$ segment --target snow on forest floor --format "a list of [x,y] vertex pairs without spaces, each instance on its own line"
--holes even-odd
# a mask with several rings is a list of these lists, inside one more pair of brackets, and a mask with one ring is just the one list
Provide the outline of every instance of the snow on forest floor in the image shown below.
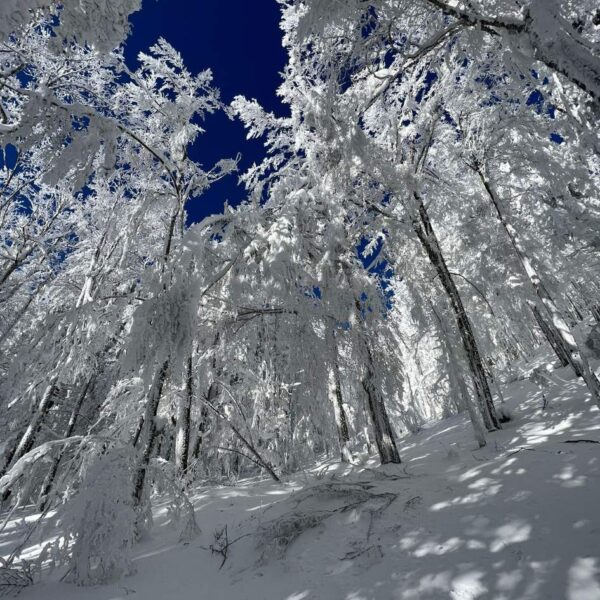
[[[137,573],[111,585],[82,588],[59,582],[61,573],[55,572],[21,594],[21,600],[239,600],[291,600],[484,599],[513,600],[541,599],[600,600],[600,445],[585,440],[600,440],[600,411],[590,402],[581,383],[561,369],[547,394],[550,404],[543,412],[540,390],[526,379],[505,386],[506,399],[515,417],[502,431],[491,435],[487,448],[477,449],[465,418],[457,417],[428,425],[420,433],[401,439],[402,466],[377,467],[373,457],[354,467],[327,462],[282,484],[256,479],[243,481],[236,487],[199,488],[193,498],[202,534],[186,545],[177,542],[178,533],[162,506],[157,507],[154,534],[134,549]],[[222,556],[209,551],[216,531],[226,526],[230,547],[221,570]],[[13,545],[16,527],[9,527],[0,538],[0,555]]]

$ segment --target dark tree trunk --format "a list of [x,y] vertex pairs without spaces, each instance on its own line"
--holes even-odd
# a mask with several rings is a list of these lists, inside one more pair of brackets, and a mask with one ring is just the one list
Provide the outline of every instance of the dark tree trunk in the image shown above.
[[156,373],[148,395],[141,435],[139,437],[142,449],[134,479],[134,501],[139,505],[143,497],[144,485],[157,431],[156,426],[156,418],[161,397],[169,366],[169,360],[166,360]]
[[[368,411],[376,444],[380,458],[382,464],[395,463],[400,463],[401,459],[396,444],[394,432],[390,422],[383,398],[375,383],[375,376],[376,370],[365,329],[364,321],[361,315],[362,310],[359,299],[355,297],[355,309],[358,322],[358,335],[364,351],[365,363],[365,373],[362,379],[361,383],[366,395]],[[348,265],[342,261],[341,266],[352,290],[352,274]]]
[[39,429],[52,405],[52,398],[55,390],[56,378],[53,378],[46,388],[28,426],[18,442],[5,458],[5,463],[0,473],[0,477],[4,476],[10,467],[31,450],[35,442],[35,439]]
[[485,429],[482,419],[481,414],[477,411],[477,407],[468,391],[467,386],[462,375],[462,370],[453,351],[453,342],[444,322],[435,310],[432,303],[432,309],[438,322],[442,346],[448,360],[449,376],[451,387],[456,389],[456,400],[459,410],[466,410],[469,416],[472,425],[475,438],[480,448],[486,446]]
[[179,472],[183,474],[187,470],[189,462],[190,432],[190,421],[193,398],[193,367],[192,356],[190,355],[187,362],[186,385],[185,396],[180,401],[177,422],[176,445],[176,461]]
[[561,339],[555,332],[548,322],[544,318],[534,303],[531,303],[531,309],[538,325],[549,343],[553,349],[560,362],[562,367],[567,367],[570,363],[568,351],[564,346]]
[[479,407],[487,430],[492,431],[502,428],[496,412],[489,384],[470,320],[467,314],[457,287],[448,268],[438,240],[421,197],[415,193],[414,197],[417,203],[418,215],[413,221],[414,230],[437,274],[450,302],[456,321],[468,362]]
[[383,398],[375,383],[374,367],[372,354],[367,341],[364,340],[365,349],[367,356],[366,372],[362,380],[362,386],[367,396],[369,413],[373,429],[376,444],[380,458],[382,464],[394,463],[399,464],[401,460],[396,444],[394,432],[390,422]]
[[198,425],[198,430],[191,455],[194,460],[199,460],[201,450],[204,442],[204,438],[206,434],[208,427],[209,412],[205,406],[203,406],[200,411],[200,421]]
[[348,422],[345,408],[343,402],[343,397],[340,376],[339,366],[336,362],[333,367],[334,389],[336,408],[336,421],[340,445],[341,458],[342,462],[350,462],[351,458],[351,454],[349,448],[350,438]]
[[[53,487],[60,463],[64,455],[65,448],[63,445],[58,454],[53,460],[51,466],[45,479],[41,490],[38,503],[40,511],[44,511],[46,507],[49,497]],[[66,428],[63,435],[65,439],[73,435],[81,409],[93,380],[91,377],[81,391],[73,408]]]
[[383,400],[383,399],[376,389],[372,382],[372,373],[368,372],[362,380],[362,385],[367,395],[369,412],[376,444],[380,458],[382,464],[394,463],[399,464],[401,461],[396,445],[395,438]]
[[[47,414],[53,403],[53,396],[55,391],[56,377],[54,377],[46,388],[27,428],[18,443],[8,454],[5,459],[5,464],[0,473],[0,477],[4,476],[11,466],[13,465],[33,448],[37,434]],[[6,490],[2,495],[0,502],[4,502],[11,496],[11,490]]]
[[347,416],[343,401],[343,395],[340,375],[339,362],[335,332],[328,328],[327,332],[328,342],[330,347],[331,361],[330,373],[334,405],[334,412],[340,448],[341,462],[351,462],[352,456],[349,448],[350,440],[350,436]]

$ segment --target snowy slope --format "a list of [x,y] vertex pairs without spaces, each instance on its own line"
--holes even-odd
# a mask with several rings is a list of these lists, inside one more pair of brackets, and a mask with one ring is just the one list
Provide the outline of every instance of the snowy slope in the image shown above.
[[[371,458],[355,468],[328,463],[279,485],[268,481],[247,480],[238,486],[200,489],[193,498],[202,534],[188,544],[178,543],[179,532],[159,505],[153,537],[136,547],[136,574],[106,587],[78,588],[58,581],[63,573],[55,572],[20,595],[21,600],[204,600],[293,600],[326,599],[361,600],[411,599],[600,600],[600,519],[597,505],[600,498],[600,445],[589,441],[600,441],[600,411],[589,402],[582,385],[563,371],[556,371],[555,382],[548,391],[549,407],[542,412],[540,390],[527,380],[517,381],[505,387],[505,395],[516,419],[491,437],[487,447],[478,451],[464,418],[459,417],[432,424],[416,435],[402,439],[403,465],[379,468]],[[209,546],[223,547],[213,536],[226,525],[230,547],[221,570],[222,555],[212,553]],[[10,526],[0,539],[0,551],[3,555],[13,545],[16,527]]]

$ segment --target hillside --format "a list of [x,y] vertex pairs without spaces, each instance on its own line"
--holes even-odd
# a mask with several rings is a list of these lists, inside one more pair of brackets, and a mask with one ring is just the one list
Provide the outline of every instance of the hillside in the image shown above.
[[[600,411],[591,405],[582,385],[562,369],[553,373],[558,384],[548,389],[549,407],[543,411],[540,390],[526,379],[506,385],[505,396],[515,417],[480,450],[470,439],[468,422],[460,416],[427,425],[421,432],[401,439],[403,464],[378,467],[375,457],[363,457],[362,465],[350,466],[327,462],[278,484],[252,478],[236,485],[195,489],[193,498],[200,534],[188,542],[179,543],[180,525],[173,523],[164,504],[157,503],[153,535],[136,548],[134,562],[137,573],[112,585],[83,588],[57,582],[64,573],[60,568],[20,595],[21,600],[150,600],[202,598],[213,600],[367,600],[408,599],[595,600],[600,597],[600,519],[595,505],[600,493],[600,462],[597,443],[600,439]],[[33,517],[24,509],[1,536],[3,554],[16,538],[18,520]],[[225,537],[214,539],[227,526],[228,555],[211,552],[210,546],[223,550]],[[30,554],[39,551],[41,540],[35,540]]]

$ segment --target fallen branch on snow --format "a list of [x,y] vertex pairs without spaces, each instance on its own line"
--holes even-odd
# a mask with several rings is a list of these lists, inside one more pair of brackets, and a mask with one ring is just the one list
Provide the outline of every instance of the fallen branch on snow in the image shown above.
[[[278,558],[282,558],[291,544],[303,533],[318,526],[333,515],[345,513],[349,511],[362,508],[368,513],[370,518],[366,537],[366,541],[370,540],[374,521],[397,499],[398,495],[390,492],[375,493],[369,490],[374,486],[363,483],[334,483],[330,482],[299,491],[295,496],[295,510],[264,524],[259,531],[259,548],[263,549],[260,560],[264,562],[269,555],[273,555]],[[325,502],[334,502],[340,499],[345,502],[339,506],[329,509],[306,511],[297,510],[300,505],[309,500],[313,500],[321,504]]]

